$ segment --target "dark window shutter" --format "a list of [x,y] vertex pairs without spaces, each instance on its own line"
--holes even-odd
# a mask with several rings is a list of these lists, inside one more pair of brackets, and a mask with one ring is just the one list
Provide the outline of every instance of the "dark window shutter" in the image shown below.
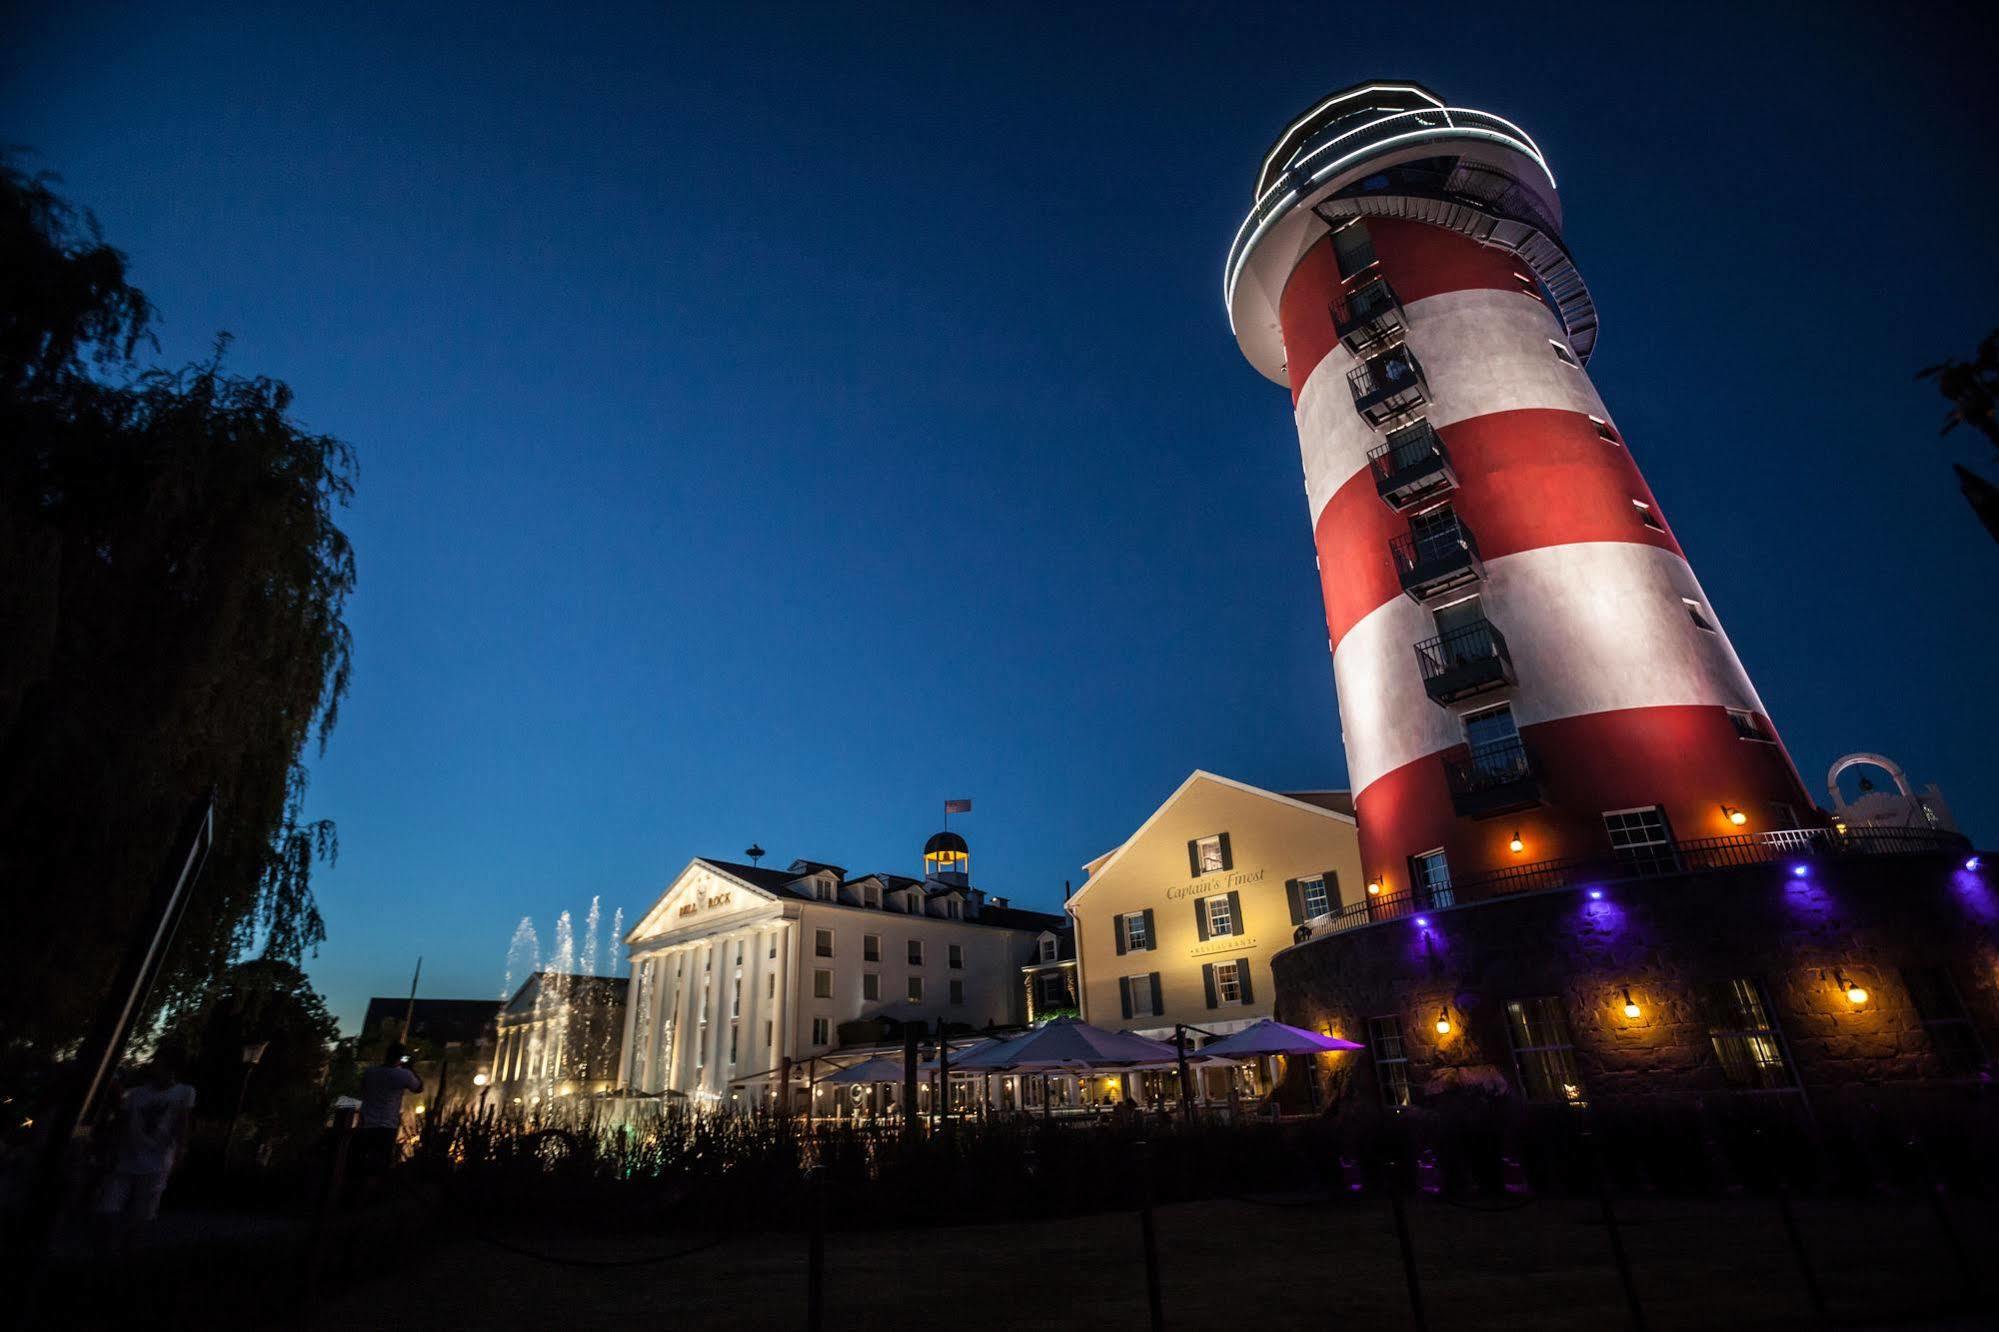
[[1118,915],[1113,918],[1115,938],[1116,955],[1125,955],[1128,946],[1125,919],[1123,915]]
[[1133,1016],[1133,1008],[1129,977],[1120,977],[1119,984],[1122,1015],[1126,1020]]
[[1153,908],[1146,908],[1143,912],[1144,930],[1147,951],[1158,949],[1159,940],[1155,924]]
[[1211,1009],[1217,1008],[1217,996],[1214,975],[1214,964],[1205,962],[1202,967],[1202,972],[1205,994],[1206,1008]]
[[1328,907],[1329,912],[1337,914],[1341,911],[1342,901],[1339,890],[1337,870],[1327,870],[1322,872],[1322,878],[1326,888]]
[[1247,934],[1246,923],[1243,917],[1239,892],[1231,890],[1228,894],[1230,912],[1231,928],[1234,934],[1238,936],[1243,936]]
[[1156,1016],[1163,1013],[1163,1001],[1161,979],[1161,974],[1156,971],[1149,973],[1151,999],[1151,1012]]
[[1194,877],[1198,877],[1202,871],[1199,852],[1198,840],[1190,840],[1187,844],[1190,868],[1190,872]]
[[1222,869],[1226,871],[1231,870],[1233,866],[1230,838],[1228,832],[1221,832],[1219,836]]
[[1286,880],[1285,888],[1290,912],[1291,923],[1295,925],[1302,924],[1305,918],[1302,896],[1299,880],[1294,878]]
[[1196,916],[1198,937],[1200,941],[1205,941],[1210,937],[1208,917],[1204,899],[1196,899],[1192,902]]
[[1250,969],[1250,958],[1245,957],[1236,959],[1236,964],[1241,1004],[1251,1005],[1254,1001]]

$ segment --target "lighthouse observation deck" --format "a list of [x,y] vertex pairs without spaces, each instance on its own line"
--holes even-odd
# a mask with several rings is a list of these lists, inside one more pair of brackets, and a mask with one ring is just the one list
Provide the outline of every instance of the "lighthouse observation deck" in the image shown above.
[[1243,354],[1268,378],[1284,383],[1284,354],[1276,310],[1285,281],[1298,260],[1322,235],[1349,216],[1403,216],[1449,228],[1486,244],[1517,253],[1547,290],[1577,355],[1586,361],[1595,341],[1597,318],[1593,302],[1561,239],[1560,208],[1553,175],[1540,149],[1522,128],[1492,113],[1448,105],[1433,92],[1411,83],[1367,83],[1331,95],[1293,122],[1266,153],[1256,178],[1254,203],[1230,246],[1224,274],[1224,302]]

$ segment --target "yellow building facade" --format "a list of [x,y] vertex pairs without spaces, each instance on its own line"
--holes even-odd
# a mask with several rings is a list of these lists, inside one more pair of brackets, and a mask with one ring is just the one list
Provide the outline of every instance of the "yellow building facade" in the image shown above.
[[1297,927],[1360,901],[1365,895],[1355,822],[1346,792],[1276,793],[1198,770],[1121,845],[1086,866],[1087,879],[1067,902],[1075,927],[1081,1006],[1086,1022],[1167,1037],[1179,1023],[1223,1034],[1272,1013],[1271,956],[1291,944]]

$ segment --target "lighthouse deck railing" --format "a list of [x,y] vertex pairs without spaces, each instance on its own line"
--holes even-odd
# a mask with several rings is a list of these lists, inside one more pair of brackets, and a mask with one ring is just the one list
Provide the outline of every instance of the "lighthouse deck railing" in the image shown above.
[[1525,893],[1610,886],[1617,882],[1784,863],[1807,878],[1813,861],[1878,856],[1957,856],[1969,852],[1972,844],[1959,833],[1927,828],[1825,828],[1781,830],[1658,844],[1605,855],[1525,863],[1419,890],[1371,895],[1309,925],[1312,938]]

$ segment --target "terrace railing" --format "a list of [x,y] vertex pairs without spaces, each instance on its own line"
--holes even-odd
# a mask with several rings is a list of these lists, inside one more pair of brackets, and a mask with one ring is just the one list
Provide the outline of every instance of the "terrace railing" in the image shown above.
[[1829,828],[1791,829],[1658,844],[1598,856],[1533,862],[1457,879],[1439,889],[1374,895],[1342,908],[1311,927],[1313,937],[1346,932],[1378,923],[1529,893],[1577,889],[1673,874],[1699,874],[1750,866],[1787,863],[1809,867],[1811,862],[1882,856],[1963,856],[1972,844],[1960,834],[1930,828],[1868,828]]

